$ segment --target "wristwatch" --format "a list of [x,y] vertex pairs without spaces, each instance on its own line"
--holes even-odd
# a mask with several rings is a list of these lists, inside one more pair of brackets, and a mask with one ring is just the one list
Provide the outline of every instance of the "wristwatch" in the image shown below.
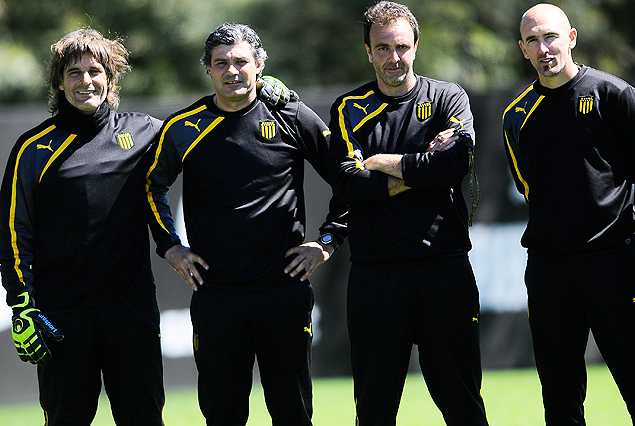
[[331,233],[327,233],[320,235],[318,239],[318,242],[324,246],[332,245],[334,247],[334,251],[338,249],[338,244],[334,237]]

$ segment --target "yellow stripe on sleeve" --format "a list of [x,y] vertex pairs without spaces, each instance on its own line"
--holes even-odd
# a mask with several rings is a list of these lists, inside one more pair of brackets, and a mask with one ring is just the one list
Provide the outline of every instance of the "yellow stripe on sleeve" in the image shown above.
[[[516,157],[510,143],[507,131],[504,130],[505,143],[506,143],[510,154],[516,175],[524,187],[524,197],[528,202],[529,196],[529,185],[522,175],[520,171]],[[524,107],[520,107],[516,110],[517,114],[520,110],[525,113],[525,117],[517,131],[513,129],[516,133],[516,137],[518,140],[519,135],[530,116],[537,108],[544,98],[541,94],[536,100],[529,111],[525,111]],[[515,99],[509,105],[505,110],[503,114],[503,121],[504,123],[506,114],[513,108],[529,93],[533,90],[533,85],[531,85]]]
[[11,244],[14,254],[14,268],[19,280],[25,285],[24,277],[20,268],[21,262],[20,253],[17,240],[17,233],[15,228],[15,224],[17,201],[17,191],[18,171],[21,159],[24,152],[31,144],[52,131],[57,127],[52,125],[41,132],[30,138],[23,144],[16,158],[15,166],[12,181],[12,185],[11,200],[9,216],[9,226],[10,230]]
[[[164,129],[160,136],[157,149],[153,163],[148,171],[146,175],[146,187],[147,198],[154,216],[161,227],[168,233],[169,233],[161,218],[151,192],[150,191],[150,175],[157,166],[161,152],[162,152],[165,135],[169,128],[175,123],[183,119],[196,114],[207,109],[207,105],[202,105],[202,106],[174,117],[166,124]],[[224,118],[219,116],[202,132],[188,148],[181,159],[181,163],[195,146],[199,143],[201,139],[214,129]]]

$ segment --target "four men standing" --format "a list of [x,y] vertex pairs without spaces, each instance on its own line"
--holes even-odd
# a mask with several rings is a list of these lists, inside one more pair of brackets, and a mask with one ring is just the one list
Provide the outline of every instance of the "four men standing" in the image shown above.
[[[58,114],[21,138],[10,157],[1,192],[0,257],[8,304],[14,309],[14,335],[20,358],[37,364],[46,424],[62,424],[79,400],[81,422],[93,418],[102,370],[117,424],[161,424],[163,397],[157,309],[148,255],[147,222],[152,227],[158,250],[194,290],[191,309],[201,408],[209,425],[246,424],[254,361],[257,357],[268,408],[275,424],[310,425],[312,416],[310,364],[312,289],[307,280],[349,234],[352,264],[348,290],[348,319],[358,425],[394,425],[413,344],[418,345],[420,366],[431,394],[448,425],[487,425],[481,389],[478,292],[468,257],[470,215],[461,190],[474,148],[473,122],[468,96],[460,86],[415,75],[413,68],[419,37],[418,23],[406,6],[381,0],[364,14],[364,43],[377,79],[338,98],[332,106],[330,129],[301,101],[273,107],[256,99],[256,85],[267,56],[256,33],[246,25],[225,24],[209,35],[202,60],[216,92],[171,115],[158,132],[159,121],[144,115],[115,113],[117,79],[127,68],[125,48],[85,29],[56,44],[60,56],[51,66],[52,110]],[[543,3],[528,10],[521,19],[521,51],[538,72],[538,80],[509,105],[504,115],[505,146],[515,183],[529,204],[529,224],[521,242],[528,250],[526,282],[535,355],[542,386],[547,425],[584,425],[585,366],[584,352],[591,329],[632,416],[635,412],[633,283],[633,151],[628,124],[635,118],[635,90],[623,81],[572,61],[577,34],[560,8]],[[304,159],[335,189],[330,211],[316,241],[305,243],[303,179]],[[165,193],[182,172],[185,221],[191,250],[180,245]],[[134,325],[133,342],[106,326],[118,321]],[[144,358],[120,357],[121,348],[136,348],[143,339]],[[121,376],[141,377],[133,388],[121,387]],[[150,210],[138,205],[145,181]],[[56,282],[76,285],[71,291],[58,292]],[[59,330],[40,310],[54,313]],[[68,384],[66,376],[71,369],[77,384]],[[85,352],[96,354],[94,362],[85,360]],[[555,117],[559,125],[545,127]]]

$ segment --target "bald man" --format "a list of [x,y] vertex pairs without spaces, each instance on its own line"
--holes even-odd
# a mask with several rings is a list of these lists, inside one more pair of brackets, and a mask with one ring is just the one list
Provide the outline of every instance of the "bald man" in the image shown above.
[[634,189],[635,161],[632,126],[635,121],[635,92],[632,86],[613,76],[575,62],[571,53],[577,42],[577,33],[562,10],[550,4],[540,4],[528,10],[521,19],[519,44],[523,54],[537,71],[538,79],[515,99],[504,112],[504,143],[511,171],[517,188],[527,201],[529,214],[528,225],[520,243],[529,251],[525,279],[528,295],[529,319],[533,339],[535,359],[542,386],[546,422],[547,426],[584,425],[584,402],[586,391],[585,351],[591,330],[632,417],[635,411],[635,253]]

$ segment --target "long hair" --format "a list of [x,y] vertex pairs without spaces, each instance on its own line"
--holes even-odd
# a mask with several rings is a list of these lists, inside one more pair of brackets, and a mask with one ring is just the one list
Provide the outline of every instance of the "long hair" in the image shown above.
[[49,111],[54,114],[59,111],[59,98],[64,95],[59,88],[63,81],[64,72],[68,66],[80,59],[83,54],[89,53],[105,68],[108,84],[108,90],[106,101],[112,110],[117,109],[119,102],[119,92],[120,88],[117,84],[122,76],[131,69],[128,60],[129,53],[119,39],[110,40],[94,29],[86,28],[69,33],[51,47],[52,58],[48,68],[48,76],[47,83],[49,87]]

